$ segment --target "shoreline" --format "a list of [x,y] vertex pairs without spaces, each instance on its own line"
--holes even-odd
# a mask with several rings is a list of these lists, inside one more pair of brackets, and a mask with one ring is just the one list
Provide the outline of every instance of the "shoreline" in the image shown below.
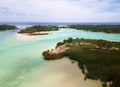
[[53,34],[51,32],[47,31],[42,31],[40,32],[27,33],[21,33],[17,32],[18,34],[22,34],[31,35],[44,35]]
[[[102,83],[102,87],[107,87],[108,84],[111,87],[113,86],[118,87],[115,85],[119,85],[119,81],[120,73],[117,72],[120,71],[120,61],[119,63],[120,59],[120,42],[113,42],[102,40],[98,40],[84,39],[80,39],[76,38],[76,39],[69,38],[68,40],[65,40],[62,42],[57,43],[57,44],[56,48],[50,51],[44,51],[43,54],[45,60],[52,60],[59,59],[64,57],[68,57],[71,60],[73,60],[72,64],[75,61],[79,62],[78,63],[79,68],[83,71],[82,72],[85,76],[84,80],[90,79],[95,80],[100,80]],[[116,76],[113,75],[115,74]]]
[[63,57],[64,57],[64,52],[68,49],[70,48],[65,46],[68,44],[64,44],[64,45],[59,46],[54,49],[48,50],[43,52],[42,55],[43,55],[45,60],[54,60],[59,59]]
[[[58,59],[64,57],[65,56],[64,52],[65,54],[67,50],[69,50],[73,45],[73,47],[75,46],[79,46],[83,47],[81,46],[85,47],[85,46],[89,48],[89,50],[94,51],[99,51],[97,50],[106,51],[119,51],[120,49],[119,47],[113,46],[108,46],[111,44],[107,45],[107,43],[105,46],[101,46],[99,45],[88,41],[87,43],[87,41],[83,41],[72,43],[68,41],[69,42],[59,42],[56,47],[56,48],[49,50],[43,52],[43,55],[45,60],[49,60]],[[83,48],[79,49],[79,50],[83,50],[81,49]],[[113,42],[108,42],[111,43]]]

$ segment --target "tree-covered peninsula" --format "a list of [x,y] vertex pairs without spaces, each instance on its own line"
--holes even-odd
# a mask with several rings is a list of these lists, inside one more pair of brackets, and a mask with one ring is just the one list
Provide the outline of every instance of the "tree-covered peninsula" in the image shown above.
[[0,25],[0,31],[9,30],[17,29],[17,27],[12,25]]
[[100,32],[113,33],[120,33],[120,25],[70,25],[67,27],[74,29],[83,30],[96,32]]
[[27,29],[21,30],[17,33],[25,34],[34,35],[44,35],[49,34],[49,31],[54,31],[59,30],[59,27],[57,26],[45,26],[38,25],[34,26],[25,28]]
[[101,80],[102,84],[102,87],[119,87],[120,85],[120,42],[111,42],[103,40],[99,40],[85,39],[74,39],[70,38],[67,40],[62,41],[64,42],[59,42],[56,47],[56,48],[51,50],[45,51],[44,50],[43,55],[46,60],[50,60],[62,58],[65,56],[72,60],[72,64],[74,60],[75,61],[77,61],[80,69],[82,69],[82,71],[85,76],[85,80],[90,79],[97,80]]

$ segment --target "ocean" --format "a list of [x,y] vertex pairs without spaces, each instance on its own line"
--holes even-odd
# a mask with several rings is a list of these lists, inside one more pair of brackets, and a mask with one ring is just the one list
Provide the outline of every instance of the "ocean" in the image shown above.
[[[51,31],[52,34],[47,35],[29,36],[30,35],[17,34],[18,30],[12,30],[4,31],[0,32],[0,87],[102,87],[101,81],[97,80],[93,80],[87,79],[85,82],[84,77],[84,76],[78,66],[77,63],[73,64],[71,62],[68,58],[64,58],[57,60],[45,61],[42,55],[42,52],[49,49],[55,48],[56,44],[61,41],[70,37],[75,38],[79,37],[77,38],[96,39],[101,39],[111,41],[115,41],[120,42],[120,34],[110,34],[99,32],[92,32],[80,30],[71,29],[67,28],[63,29],[63,28],[58,31]],[[1,24],[11,24],[15,25],[21,29],[25,28],[29,26],[41,24],[39,25],[67,25],[70,23],[52,23],[24,22],[19,23],[13,22],[9,23],[0,23]],[[118,24],[120,23],[116,23],[114,24]],[[87,24],[89,23],[84,23]],[[111,23],[106,23],[109,24]]]

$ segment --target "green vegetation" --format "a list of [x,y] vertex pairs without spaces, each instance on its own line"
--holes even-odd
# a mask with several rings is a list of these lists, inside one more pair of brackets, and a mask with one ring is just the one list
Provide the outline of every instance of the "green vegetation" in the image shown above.
[[70,25],[69,28],[71,28],[81,30],[91,31],[96,32],[100,32],[113,33],[120,33],[120,25]]
[[[38,25],[36,26],[28,27],[24,30],[19,31],[18,33],[30,33],[31,34],[37,32],[46,31],[55,31],[59,29],[57,26],[44,26]],[[34,35],[35,34],[33,34],[33,35]]]
[[48,53],[51,51],[47,50],[49,51],[45,51],[41,54],[46,58],[43,59],[48,60],[52,60],[50,59],[54,60],[62,58],[64,54],[63,52],[58,54],[52,54]]
[[17,27],[12,25],[0,25],[0,31],[9,30],[17,29]]
[[[64,56],[68,56],[69,58],[69,59],[77,61],[80,68],[85,76],[85,80],[86,79],[101,80],[103,82],[102,86],[105,87],[107,87],[106,82],[110,82],[110,85],[108,87],[119,87],[120,85],[120,42],[111,42],[103,40],[99,40],[83,39],[74,39],[70,38],[67,40],[62,41],[64,42],[59,42],[56,47],[58,47],[62,45],[67,44],[66,46],[69,47],[62,55],[62,57]],[[51,58],[52,60],[52,56],[51,54]],[[46,56],[45,54],[44,56]]]

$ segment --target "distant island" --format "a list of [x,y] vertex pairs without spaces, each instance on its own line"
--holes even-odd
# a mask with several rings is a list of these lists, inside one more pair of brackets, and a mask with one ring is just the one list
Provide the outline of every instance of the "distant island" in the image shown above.
[[0,31],[9,30],[17,29],[17,27],[12,25],[0,25]]
[[23,34],[34,35],[44,35],[49,34],[49,31],[55,31],[59,30],[59,27],[57,26],[45,26],[38,25],[34,26],[25,28],[27,29],[21,30],[17,33]]
[[[120,42],[113,42],[102,40],[85,39],[81,38],[81,39],[76,38],[76,39],[69,38],[68,40],[65,40],[62,42],[57,43],[57,45],[55,49],[49,50],[43,52],[44,59],[48,60],[52,60],[62,58],[65,56],[67,56],[70,60],[71,58],[72,63],[76,63],[74,62],[77,61],[80,69],[82,69],[82,71],[85,76],[84,80],[88,79],[86,78],[96,80],[101,80],[102,84],[102,87],[119,87],[120,85]],[[107,84],[108,83],[110,84]],[[110,86],[107,86],[108,85]]]
[[69,28],[80,30],[84,30],[88,31],[99,32],[112,33],[120,33],[120,25],[68,25],[68,29]]

